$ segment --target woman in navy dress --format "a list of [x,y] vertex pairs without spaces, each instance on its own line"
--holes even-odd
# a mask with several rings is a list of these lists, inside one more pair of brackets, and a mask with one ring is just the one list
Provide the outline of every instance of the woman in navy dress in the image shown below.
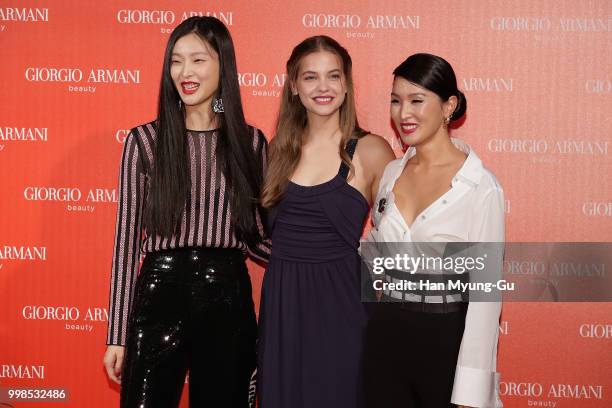
[[260,316],[260,329],[258,365],[260,404],[262,408],[328,408],[356,407],[360,404],[362,338],[366,320],[365,309],[360,297],[360,262],[357,250],[365,221],[385,165],[395,157],[388,143],[381,137],[367,133],[359,127],[356,117],[351,71],[352,62],[348,52],[329,36],[315,36],[307,39],[295,47],[287,63],[287,80],[284,88],[276,133],[270,145],[270,157],[261,204],[270,209],[269,223],[273,245],[270,261],[264,278]]

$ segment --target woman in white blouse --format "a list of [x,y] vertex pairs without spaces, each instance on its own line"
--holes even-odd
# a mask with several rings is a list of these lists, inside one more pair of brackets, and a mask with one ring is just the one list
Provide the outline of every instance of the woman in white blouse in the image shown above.
[[[391,101],[391,117],[403,143],[410,146],[403,157],[392,162],[386,167],[372,213],[373,227],[362,246],[386,242],[404,243],[504,242],[504,201],[502,188],[493,174],[485,168],[476,153],[464,142],[449,136],[448,124],[463,117],[467,107],[465,96],[457,88],[455,73],[449,63],[440,57],[428,54],[414,54],[395,69]],[[496,360],[501,302],[461,302],[461,295],[445,293],[435,296],[383,289],[381,302],[375,305],[366,337],[365,365],[367,405],[373,407],[428,407],[502,407],[498,394],[499,375],[496,371]],[[501,268],[501,256],[493,266]],[[391,282],[394,278],[383,275],[382,279]]]

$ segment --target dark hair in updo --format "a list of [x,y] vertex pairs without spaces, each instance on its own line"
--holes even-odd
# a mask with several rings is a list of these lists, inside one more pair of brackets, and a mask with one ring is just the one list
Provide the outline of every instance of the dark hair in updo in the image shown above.
[[409,81],[438,95],[443,101],[447,101],[451,96],[456,96],[458,100],[457,107],[451,115],[449,120],[454,121],[459,119],[465,114],[467,107],[467,102],[465,96],[457,87],[456,77],[453,69],[449,63],[444,59],[435,55],[424,53],[418,53],[410,56],[393,71],[393,75],[401,77]]

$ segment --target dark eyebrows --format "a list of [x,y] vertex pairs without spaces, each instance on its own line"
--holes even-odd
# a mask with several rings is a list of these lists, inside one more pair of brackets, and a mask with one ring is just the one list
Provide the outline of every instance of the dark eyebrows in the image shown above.
[[[418,93],[413,93],[406,95],[409,97],[425,97],[427,96],[423,93],[420,93],[416,92]],[[393,92],[391,92],[391,96],[398,97],[400,96],[398,95]]]
[[[207,52],[203,51],[198,51],[188,54],[188,56],[196,56],[201,55],[205,56],[209,56],[211,55]],[[172,57],[183,57],[183,55],[179,53],[173,52],[172,55]]]
[[[314,71],[305,71],[300,74],[303,76],[308,74],[317,75],[318,73]],[[328,74],[339,73],[341,73],[341,70],[339,69],[334,69],[330,71],[329,70]]]

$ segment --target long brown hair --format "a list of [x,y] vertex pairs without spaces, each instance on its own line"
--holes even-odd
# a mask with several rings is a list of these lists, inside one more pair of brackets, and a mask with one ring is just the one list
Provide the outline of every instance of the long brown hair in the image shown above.
[[300,159],[305,129],[307,125],[307,112],[299,98],[293,95],[291,87],[297,80],[301,60],[309,54],[320,51],[327,51],[339,56],[342,61],[342,68],[346,82],[346,96],[340,108],[340,128],[342,135],[339,147],[339,154],[343,162],[350,166],[352,174],[353,169],[350,159],[344,149],[347,141],[351,138],[360,137],[368,133],[359,127],[356,112],[352,73],[352,60],[347,50],[331,37],[325,36],[314,36],[306,39],[294,48],[289,59],[286,64],[287,77],[283,89],[280,108],[275,135],[269,145],[269,162],[262,194],[262,206],[267,207],[273,206],[277,203],[284,191]]

